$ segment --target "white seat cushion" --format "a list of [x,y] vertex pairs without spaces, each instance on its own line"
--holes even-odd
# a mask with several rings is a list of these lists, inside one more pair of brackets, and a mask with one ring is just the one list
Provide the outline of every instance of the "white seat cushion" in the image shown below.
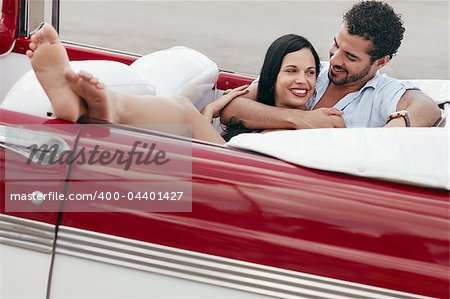
[[[107,87],[120,92],[141,95],[148,94],[155,95],[155,87],[139,74],[131,69],[128,65],[119,62],[99,60],[88,60],[86,61],[72,61],[70,64],[73,70],[77,72],[83,70],[88,72],[99,78]],[[39,83],[33,71],[31,69],[17,81],[6,96],[4,101],[0,107],[6,109],[43,117],[46,117],[52,113],[51,105],[43,89]]]
[[232,138],[226,145],[257,152],[272,156],[291,163],[312,168],[392,181],[450,190],[449,163],[448,152],[449,130],[442,128],[350,128],[346,129],[325,129],[277,131],[264,133],[253,133],[241,134]]
[[168,49],[159,51],[143,56],[130,65],[132,69],[139,73],[148,80],[148,82],[155,86],[157,95],[168,97],[181,96],[188,97],[199,110],[203,108],[208,103],[216,99],[217,95],[213,90],[218,77],[218,67],[213,61],[201,53],[193,49],[181,46],[177,46]]

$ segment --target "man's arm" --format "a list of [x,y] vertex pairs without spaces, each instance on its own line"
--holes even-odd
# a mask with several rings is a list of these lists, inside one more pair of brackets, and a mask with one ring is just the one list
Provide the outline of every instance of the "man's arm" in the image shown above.
[[[418,90],[407,90],[400,99],[397,105],[397,111],[402,110],[407,110],[410,119],[410,123],[411,127],[430,127],[434,125],[441,115],[440,110],[434,101],[429,97],[422,92]],[[394,127],[405,126],[404,118],[397,118],[389,122],[385,127]]]
[[249,128],[270,129],[302,129],[311,128],[334,127],[344,127],[345,125],[341,116],[342,112],[333,108],[325,108],[309,111],[294,109],[275,107],[263,104],[256,101],[257,89],[257,85],[253,84],[248,88],[249,90],[245,97],[237,97],[225,107],[221,114],[221,122],[225,124],[232,118],[243,121],[244,125]]

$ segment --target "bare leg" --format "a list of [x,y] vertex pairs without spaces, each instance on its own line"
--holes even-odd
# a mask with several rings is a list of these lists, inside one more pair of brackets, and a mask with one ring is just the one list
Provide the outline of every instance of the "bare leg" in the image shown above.
[[[184,124],[192,126],[192,137],[215,143],[225,143],[222,138],[209,123],[192,105],[185,102],[154,96],[139,96],[117,93],[104,88],[103,84],[86,72],[81,72],[77,75],[70,68],[69,61],[66,50],[59,40],[57,32],[47,24],[32,37],[30,45],[31,50],[27,51],[27,55],[31,60],[32,66],[40,83],[43,87],[51,102],[55,114],[60,118],[72,121],[76,121],[80,116],[85,115],[91,118],[107,122],[130,124]],[[85,100],[87,108],[83,105]]]
[[30,50],[26,54],[31,60],[32,67],[39,82],[49,98],[52,104],[55,113],[60,118],[72,121],[76,121],[79,117],[85,113],[85,108],[81,99],[73,92],[68,83],[64,78],[64,73],[67,68],[70,68],[69,61],[66,50],[59,40],[58,34],[51,25],[45,24],[38,32],[31,37]]
[[70,82],[72,90],[86,101],[88,108],[88,117],[90,118],[113,123],[134,124],[141,124],[164,125],[159,127],[160,130],[173,133],[170,125],[191,125],[192,134],[190,137],[214,143],[222,144],[226,142],[223,139],[210,124],[190,102],[188,99],[180,97],[176,99],[172,99],[155,96],[140,96],[118,93],[104,88],[104,85],[91,75],[85,72],[81,72],[77,75],[71,71],[66,71],[66,79]]
[[211,119],[206,117],[200,113],[197,109],[192,103],[189,99],[182,97],[178,97],[177,100],[185,105],[187,112],[187,116],[189,117],[189,121],[192,126],[192,137],[197,139],[219,144],[225,144],[225,141],[222,137],[215,129],[211,124]]

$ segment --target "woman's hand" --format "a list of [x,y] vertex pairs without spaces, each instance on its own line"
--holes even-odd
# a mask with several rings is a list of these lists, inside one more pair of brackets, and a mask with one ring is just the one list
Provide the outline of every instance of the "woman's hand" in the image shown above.
[[219,117],[221,112],[226,105],[230,103],[233,99],[241,96],[248,93],[247,87],[250,85],[244,85],[233,89],[229,89],[224,92],[222,97],[204,107],[201,112],[203,116],[207,118],[208,120],[212,121],[213,118]]

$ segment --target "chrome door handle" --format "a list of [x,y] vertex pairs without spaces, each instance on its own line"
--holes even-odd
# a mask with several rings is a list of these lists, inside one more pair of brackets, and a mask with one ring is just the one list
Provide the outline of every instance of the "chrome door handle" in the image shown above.
[[27,158],[30,161],[42,165],[50,165],[52,161],[56,161],[60,156],[62,154],[70,150],[70,148],[66,141],[61,138],[48,133],[39,132],[21,128],[8,127],[4,126],[0,126],[0,146]]

